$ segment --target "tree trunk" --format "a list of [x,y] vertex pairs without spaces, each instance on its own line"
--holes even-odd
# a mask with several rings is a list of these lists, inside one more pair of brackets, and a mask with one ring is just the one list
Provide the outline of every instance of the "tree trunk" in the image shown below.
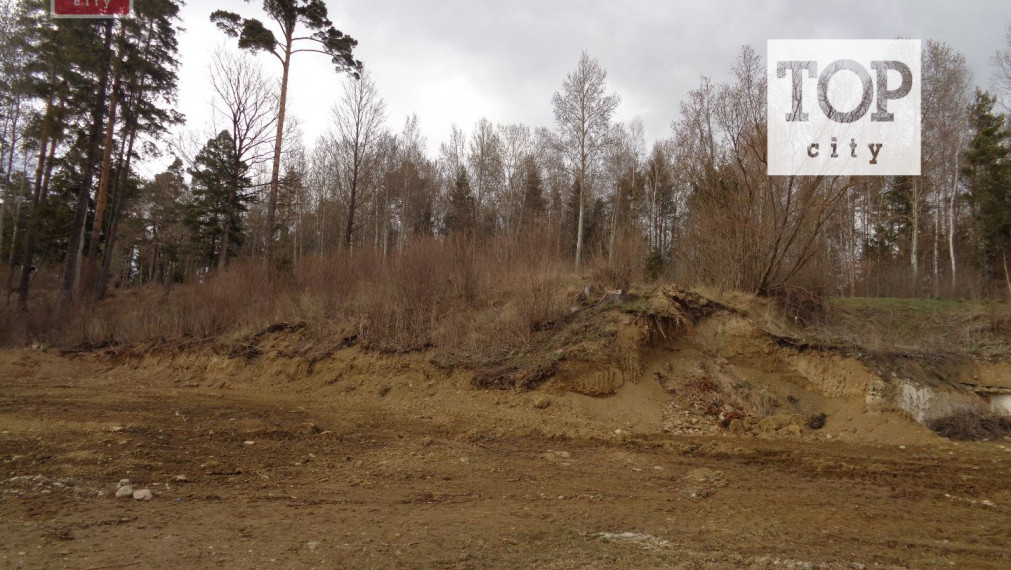
[[[20,96],[16,96],[14,100],[14,114],[12,118],[8,158],[6,166],[4,191],[2,207],[0,207],[0,249],[1,251],[5,232],[5,215],[7,211],[10,198],[9,188],[14,157],[16,150],[18,140],[17,133],[17,128],[20,116],[20,108],[21,100]],[[0,162],[3,162],[3,155],[0,153]]]
[[31,205],[30,219],[27,230],[24,251],[22,256],[21,273],[18,290],[19,296],[18,308],[22,311],[28,311],[28,299],[36,239],[41,220],[39,209],[42,200],[44,171],[46,170],[48,147],[51,143],[55,148],[55,141],[50,140],[53,116],[53,104],[51,100],[47,102],[45,115],[43,119],[35,181]]
[[913,282],[914,294],[918,291],[919,273],[919,250],[918,246],[919,226],[920,194],[919,179],[913,182],[912,212],[913,216],[912,223],[913,223],[911,241],[911,265]]
[[[14,267],[17,242],[18,226],[20,218],[20,212],[23,200],[19,195],[14,213],[11,243],[8,265],[12,268]],[[23,193],[25,181],[23,178],[22,183],[22,193]]]
[[941,204],[940,200],[936,200],[934,216],[934,229],[932,259],[932,293],[934,298],[939,297],[939,266],[940,234],[942,230]]
[[128,121],[127,127],[129,131],[128,140],[124,153],[121,149],[120,161],[121,167],[118,177],[110,222],[101,267],[96,286],[96,294],[99,299],[104,298],[107,289],[109,273],[114,252],[114,248],[118,233],[118,226],[121,215],[122,202],[131,167],[133,150],[138,132],[136,121]]
[[218,264],[218,269],[223,271],[226,267],[228,254],[231,216],[230,211],[227,211],[223,217],[220,252],[219,251]]
[[[112,90],[109,99],[109,109],[105,136],[101,171],[99,185],[96,197],[95,214],[92,227],[87,259],[86,284],[90,287],[94,282],[98,267],[98,248],[102,230],[104,226],[104,215],[106,210],[111,172],[114,136],[122,74],[122,57],[116,56],[114,65]],[[125,28],[121,28],[120,41],[123,37]]]
[[578,217],[577,228],[576,251],[575,268],[577,272],[581,270],[582,262],[583,237],[584,225],[584,194],[586,162],[585,152],[580,152],[581,156],[580,169],[578,175],[578,181],[579,185],[578,192]]
[[266,245],[268,259],[273,259],[275,240],[276,220],[279,186],[280,163],[282,153],[287,94],[292,46],[292,31],[286,31],[286,42],[283,63],[283,69],[277,121],[277,131],[276,135],[267,212]]
[[[350,250],[352,243],[352,237],[355,219],[355,212],[357,205],[357,198],[361,157],[360,159],[359,141],[355,140],[354,160],[347,217],[347,223],[345,231],[345,238],[344,240],[346,249]],[[368,239],[364,238],[367,244]]]
[[952,295],[954,295],[957,284],[957,264],[955,246],[956,218],[955,212],[956,204],[956,199],[953,193],[949,200],[948,219],[948,246],[950,262]]
[[947,211],[948,221],[948,246],[950,262],[952,295],[954,295],[957,282],[957,268],[955,248],[956,214],[956,205],[959,174],[958,158],[961,154],[961,148],[956,146],[955,161],[955,166],[953,174]]
[[63,306],[72,300],[77,284],[80,268],[80,261],[94,173],[105,113],[109,71],[111,63],[112,20],[106,20],[105,25],[105,38],[103,49],[107,55],[103,59],[99,74],[98,89],[92,113],[87,154],[78,191],[76,207],[65,259],[63,281],[61,285],[59,306]]

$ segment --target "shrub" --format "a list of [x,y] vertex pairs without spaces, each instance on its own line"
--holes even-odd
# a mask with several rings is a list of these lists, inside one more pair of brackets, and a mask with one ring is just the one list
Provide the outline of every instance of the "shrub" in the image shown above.
[[954,440],[965,441],[970,441],[996,439],[1011,436],[1011,418],[975,410],[958,413],[929,423],[928,427],[943,437]]

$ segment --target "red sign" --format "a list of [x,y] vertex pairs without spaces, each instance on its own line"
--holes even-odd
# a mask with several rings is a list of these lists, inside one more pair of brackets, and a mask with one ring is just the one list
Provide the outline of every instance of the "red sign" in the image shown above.
[[129,16],[132,12],[133,0],[52,0],[52,15],[56,18],[100,18]]

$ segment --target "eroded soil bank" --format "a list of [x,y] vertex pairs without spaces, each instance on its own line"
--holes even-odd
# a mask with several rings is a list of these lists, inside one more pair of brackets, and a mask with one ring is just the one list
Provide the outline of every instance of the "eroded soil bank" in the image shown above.
[[[565,367],[535,391],[495,391],[475,388],[473,374],[436,367],[423,355],[383,356],[347,347],[313,363],[283,355],[284,339],[265,340],[257,358],[222,355],[200,349],[126,354],[63,356],[37,350],[0,353],[0,568],[393,568],[586,568],[1011,568],[1011,444],[1006,441],[958,444],[936,437],[902,411],[867,403],[867,394],[854,386],[864,372],[816,360],[791,363],[729,319],[695,329],[693,340],[644,349],[633,378],[621,378],[620,363],[581,378]],[[151,501],[113,498],[121,479],[154,493]],[[754,338],[715,355],[705,338]],[[825,427],[813,431],[803,420],[818,409],[829,415]],[[850,370],[816,388],[817,371]]]

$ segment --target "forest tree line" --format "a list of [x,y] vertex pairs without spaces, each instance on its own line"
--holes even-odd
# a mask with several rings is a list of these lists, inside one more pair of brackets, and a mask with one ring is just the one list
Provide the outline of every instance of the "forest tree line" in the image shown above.
[[[639,273],[699,285],[768,293],[790,286],[833,295],[981,297],[1011,294],[1011,151],[1007,96],[1011,89],[1011,41],[994,49],[995,94],[976,87],[964,56],[951,46],[927,39],[923,47],[923,175],[915,177],[767,177],[765,66],[755,49],[742,47],[723,82],[703,77],[672,115],[670,136],[649,144],[640,121],[616,121],[622,98],[608,88],[606,70],[587,51],[545,102],[555,111],[553,125],[495,124],[484,118],[466,129],[453,125],[433,157],[417,117],[390,117],[376,81],[354,56],[355,40],[336,29],[320,0],[265,2],[265,22],[220,10],[208,14],[236,48],[216,53],[210,71],[215,127],[174,135],[184,118],[172,109],[178,87],[180,1],[154,0],[137,3],[135,19],[51,21],[48,0],[27,0],[0,7],[0,30],[9,49],[0,52],[0,258],[10,268],[7,286],[28,309],[35,267],[57,275],[61,305],[106,296],[111,289],[201,280],[242,257],[268,259],[278,272],[297,271],[301,261],[351,249],[396,256],[417,242],[435,240],[473,249],[494,249],[536,233],[559,255],[570,257],[577,272],[589,257],[613,264],[635,263]],[[328,123],[327,132],[309,145],[286,108],[288,70],[310,57],[330,57],[334,73],[344,74],[344,88],[328,116],[304,118]],[[172,165],[149,179],[138,173],[137,164],[168,156]]]

